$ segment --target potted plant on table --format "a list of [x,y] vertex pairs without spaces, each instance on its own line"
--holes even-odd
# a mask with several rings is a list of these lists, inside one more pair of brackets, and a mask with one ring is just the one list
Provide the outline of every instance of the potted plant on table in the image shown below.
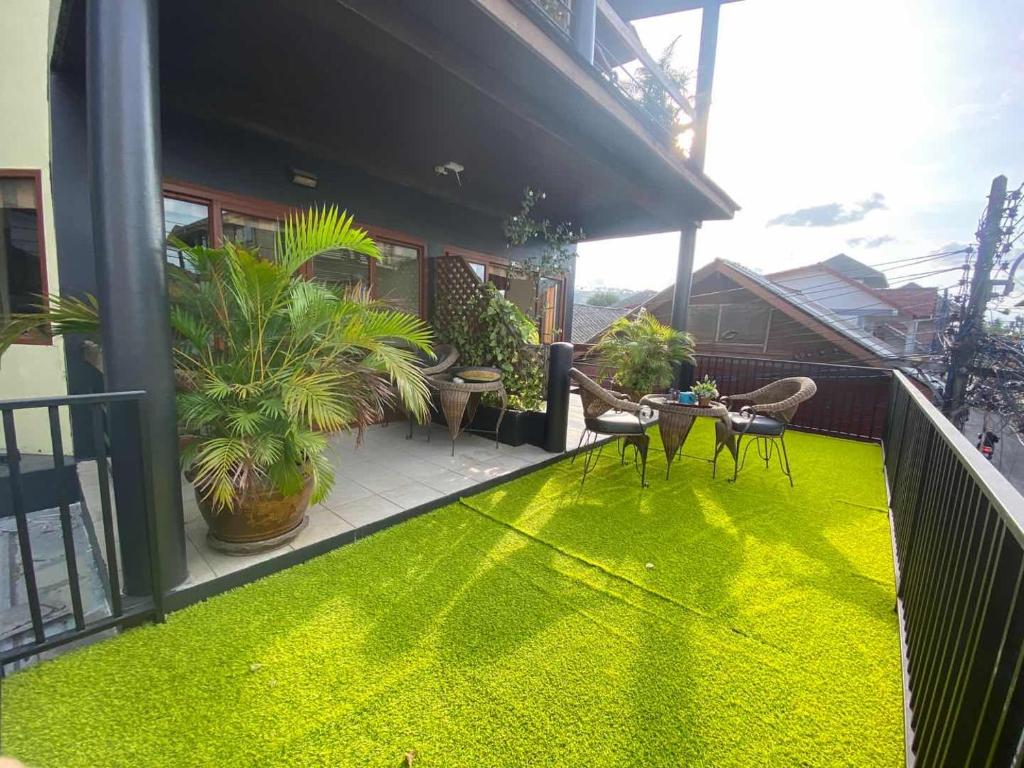
[[656,317],[642,308],[635,317],[624,316],[614,321],[595,346],[592,352],[599,358],[599,376],[611,378],[620,389],[637,399],[644,395],[662,391],[671,385],[675,375],[674,366],[684,362],[694,363],[694,338],[689,334],[672,328],[658,321]]
[[[306,280],[301,274],[303,266],[320,254],[344,249],[378,259],[377,245],[346,214],[327,208],[292,217],[281,228],[272,261],[230,241],[217,249],[179,245],[184,253],[185,268],[168,267],[169,292],[182,464],[210,530],[211,545],[233,552],[248,552],[282,544],[300,531],[308,504],[326,497],[334,482],[332,467],[325,457],[328,433],[352,428],[358,432],[378,418],[390,399],[397,396],[409,413],[424,418],[429,396],[415,359],[418,351],[430,352],[430,332],[419,318],[390,309],[374,300],[360,287],[344,289]],[[54,320],[48,308],[34,317],[42,329]],[[23,316],[15,320],[25,327],[30,318]]]
[[708,407],[712,400],[716,399],[719,395],[716,381],[709,378],[706,374],[703,379],[693,384],[691,390],[696,397],[700,407]]

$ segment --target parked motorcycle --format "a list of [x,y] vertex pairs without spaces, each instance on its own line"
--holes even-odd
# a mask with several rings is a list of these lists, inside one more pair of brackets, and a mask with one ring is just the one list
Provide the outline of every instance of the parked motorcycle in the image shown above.
[[977,447],[986,459],[991,462],[994,454],[995,444],[999,442],[1000,437],[990,430],[986,430],[978,434],[978,440]]

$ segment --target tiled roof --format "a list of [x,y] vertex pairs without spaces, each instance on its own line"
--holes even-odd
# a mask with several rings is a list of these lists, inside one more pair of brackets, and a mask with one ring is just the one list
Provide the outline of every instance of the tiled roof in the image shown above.
[[631,309],[640,306],[650,299],[655,296],[658,292],[650,289],[646,289],[634,293],[621,299],[612,306],[617,307]]
[[629,311],[627,307],[601,307],[578,303],[573,305],[572,330],[571,339],[573,343],[585,343],[591,340],[602,332],[615,320],[624,315]]

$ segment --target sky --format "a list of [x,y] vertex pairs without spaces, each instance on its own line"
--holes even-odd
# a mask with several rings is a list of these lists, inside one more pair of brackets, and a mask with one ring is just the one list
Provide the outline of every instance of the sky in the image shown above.
[[[743,0],[722,7],[706,171],[742,208],[732,221],[706,223],[697,236],[696,267],[723,257],[767,273],[819,261],[841,252],[892,272],[897,283],[935,268],[954,267],[952,272],[917,277],[918,282],[942,287],[960,280],[960,256],[903,269],[890,263],[971,243],[994,175],[1007,174],[1012,189],[1024,181],[1024,0]],[[679,233],[581,243],[576,287],[661,288],[673,282]],[[678,36],[676,64],[695,72],[700,20],[700,10],[636,22],[646,48],[656,54]]]

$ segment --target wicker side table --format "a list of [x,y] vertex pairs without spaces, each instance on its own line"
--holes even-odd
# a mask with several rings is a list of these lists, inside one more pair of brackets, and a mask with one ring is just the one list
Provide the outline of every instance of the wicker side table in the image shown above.
[[684,443],[697,417],[713,418],[720,421],[728,418],[728,409],[720,403],[712,403],[707,407],[684,405],[671,401],[665,395],[648,395],[641,399],[641,404],[646,404],[659,413],[658,426],[667,461],[666,479],[668,479],[673,460]]
[[494,381],[484,382],[456,382],[452,380],[453,375],[449,373],[438,376],[429,377],[431,385],[438,390],[441,408],[446,420],[452,444],[452,453],[454,457],[455,441],[468,427],[474,416],[482,394],[486,392],[496,392],[501,401],[500,413],[494,430],[495,448],[499,446],[498,435],[507,407],[506,391],[500,378]]

